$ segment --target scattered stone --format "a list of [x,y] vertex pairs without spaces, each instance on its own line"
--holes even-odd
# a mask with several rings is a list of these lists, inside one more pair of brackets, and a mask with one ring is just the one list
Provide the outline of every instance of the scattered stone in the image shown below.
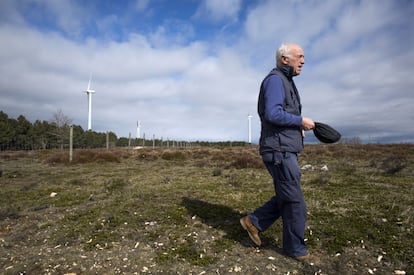
[[[313,166],[310,164],[306,164],[301,167],[301,170],[306,171],[313,171],[318,168]],[[323,172],[328,172],[329,170],[328,166],[327,165],[322,165],[324,166],[320,166],[322,167],[318,169]]]
[[325,166],[322,166],[320,170],[324,172],[328,172],[329,170],[327,165],[323,165]]
[[313,166],[309,164],[307,164],[303,166],[302,167],[301,169],[305,171],[313,170]]
[[382,262],[381,261],[383,257],[382,255],[379,255],[377,259],[378,262]]
[[276,271],[277,269],[277,268],[274,264],[270,264],[266,266],[266,269],[273,271]]
[[235,271],[233,272],[242,272],[242,268],[240,266],[236,265],[233,270]]

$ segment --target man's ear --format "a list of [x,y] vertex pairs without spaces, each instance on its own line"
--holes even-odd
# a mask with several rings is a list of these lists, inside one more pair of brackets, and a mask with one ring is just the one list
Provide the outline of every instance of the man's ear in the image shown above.
[[282,63],[285,65],[289,64],[288,63],[288,57],[284,56],[282,56]]

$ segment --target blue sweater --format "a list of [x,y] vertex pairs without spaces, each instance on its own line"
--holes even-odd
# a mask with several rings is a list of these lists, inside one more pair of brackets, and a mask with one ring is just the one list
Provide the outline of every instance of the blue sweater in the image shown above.
[[283,107],[285,97],[285,93],[283,83],[281,78],[277,75],[271,75],[263,82],[265,103],[264,106],[264,119],[272,124],[280,126],[301,126],[302,120],[302,116],[292,114],[285,111]]

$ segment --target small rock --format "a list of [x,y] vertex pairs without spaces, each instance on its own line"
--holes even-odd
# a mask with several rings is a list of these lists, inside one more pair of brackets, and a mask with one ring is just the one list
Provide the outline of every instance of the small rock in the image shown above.
[[242,270],[242,268],[241,267],[236,265],[234,268],[234,272],[241,272]]
[[308,164],[307,164],[303,166],[302,167],[301,169],[306,171],[309,170],[313,170],[313,169],[312,165]]
[[377,261],[380,262],[381,262],[381,261],[383,257],[381,254],[379,257],[378,255]]
[[270,264],[266,266],[266,269],[274,271],[278,270],[277,269],[277,268],[274,264]]

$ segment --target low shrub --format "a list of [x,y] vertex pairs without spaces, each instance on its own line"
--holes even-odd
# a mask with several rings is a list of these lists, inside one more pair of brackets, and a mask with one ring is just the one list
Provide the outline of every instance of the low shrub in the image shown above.
[[407,166],[406,163],[406,161],[398,156],[392,156],[383,160],[381,167],[385,174],[389,175],[393,175],[399,172]]
[[187,159],[188,157],[186,153],[182,151],[166,151],[162,153],[161,158],[165,160],[174,161],[183,161]]
[[250,154],[246,153],[242,153],[242,154],[235,156],[233,160],[228,166],[228,168],[244,169],[245,168],[256,168],[261,169],[259,168],[264,168],[264,166],[260,157],[258,156],[254,156]]
[[49,164],[53,165],[54,164],[67,164],[69,161],[69,155],[67,152],[59,151],[48,155],[45,160],[46,163]]
[[214,176],[221,176],[222,174],[222,170],[219,168],[214,168],[212,174]]
[[68,163],[76,164],[80,164],[96,162],[115,162],[119,163],[122,157],[127,155],[121,151],[113,151],[91,150],[75,150],[73,154],[73,159],[70,163],[69,157],[69,153],[66,151],[56,151],[45,156],[45,162],[49,164],[70,164]]

